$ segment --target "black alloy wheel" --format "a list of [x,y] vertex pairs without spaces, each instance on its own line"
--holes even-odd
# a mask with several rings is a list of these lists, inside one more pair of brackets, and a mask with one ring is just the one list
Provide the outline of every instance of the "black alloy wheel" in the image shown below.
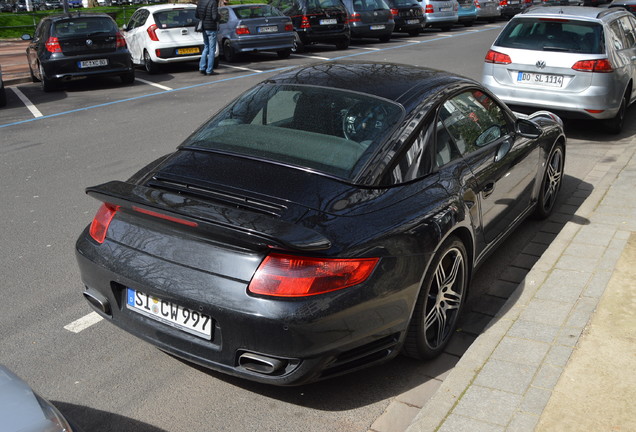
[[408,356],[424,360],[434,358],[440,354],[451,338],[456,327],[464,302],[469,281],[467,255],[464,244],[457,238],[451,236],[442,245],[432,262],[423,282],[403,348],[404,353]]
[[558,192],[561,186],[564,168],[564,154],[563,145],[558,143],[553,148],[547,161],[546,167],[543,178],[535,213],[535,217],[539,219],[545,219],[550,215],[554,207],[557,198]]

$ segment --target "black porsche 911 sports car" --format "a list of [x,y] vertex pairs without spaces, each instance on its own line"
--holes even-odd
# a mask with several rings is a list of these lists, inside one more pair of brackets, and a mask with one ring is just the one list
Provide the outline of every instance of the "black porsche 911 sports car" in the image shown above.
[[118,326],[172,354],[210,368],[256,381],[280,385],[293,385],[331,377],[388,360],[401,352],[423,360],[438,355],[451,337],[467,293],[472,273],[511,230],[530,214],[546,218],[554,205],[564,169],[566,140],[560,119],[547,111],[518,117],[474,80],[441,71],[390,63],[326,62],[285,71],[249,89],[192,134],[176,151],[149,164],[126,182],[114,181],[86,189],[88,194],[103,202],[91,225],[80,235],[76,248],[86,298],[97,311]]

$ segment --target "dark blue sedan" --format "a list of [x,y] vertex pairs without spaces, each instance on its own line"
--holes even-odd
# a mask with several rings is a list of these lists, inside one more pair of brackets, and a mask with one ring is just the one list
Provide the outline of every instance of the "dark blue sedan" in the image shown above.
[[218,10],[221,18],[218,33],[218,39],[221,52],[227,62],[234,62],[241,53],[261,51],[276,51],[280,58],[286,58],[290,56],[294,41],[294,31],[291,19],[283,14],[276,8],[266,4],[245,4],[223,7]]

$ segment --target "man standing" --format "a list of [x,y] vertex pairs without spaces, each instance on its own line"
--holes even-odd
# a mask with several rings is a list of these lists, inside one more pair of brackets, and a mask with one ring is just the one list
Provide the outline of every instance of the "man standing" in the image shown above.
[[216,42],[219,17],[218,10],[218,0],[199,0],[196,11],[196,17],[202,22],[202,32],[204,43],[204,48],[199,65],[199,69],[202,74],[210,75],[214,75],[214,66],[215,54],[217,42]]

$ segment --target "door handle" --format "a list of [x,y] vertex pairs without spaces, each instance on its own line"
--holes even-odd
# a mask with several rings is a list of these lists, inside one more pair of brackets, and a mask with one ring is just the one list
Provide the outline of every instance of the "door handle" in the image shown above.
[[489,182],[483,187],[482,192],[484,198],[486,198],[492,194],[494,192],[495,188],[495,182]]

